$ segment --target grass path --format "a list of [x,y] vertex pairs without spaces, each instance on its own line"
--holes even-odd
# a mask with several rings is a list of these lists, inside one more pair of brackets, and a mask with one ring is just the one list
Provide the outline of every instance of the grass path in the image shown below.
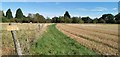
[[40,54],[47,55],[95,55],[96,53],[89,49],[88,49],[85,47],[79,44],[79,43],[72,39],[68,37],[57,29],[55,26],[55,24],[50,26],[49,27],[47,31],[47,32],[44,33],[42,37],[38,39],[38,41],[33,45],[31,47],[32,54],[37,54],[42,55]]

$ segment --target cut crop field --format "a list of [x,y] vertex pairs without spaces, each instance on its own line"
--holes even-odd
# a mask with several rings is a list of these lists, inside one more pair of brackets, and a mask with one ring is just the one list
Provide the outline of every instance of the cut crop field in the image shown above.
[[62,32],[73,39],[77,41],[82,45],[90,49],[95,51],[100,54],[107,55],[114,55],[118,54],[118,25],[116,24],[57,24],[57,26],[56,26],[59,30],[60,31]]

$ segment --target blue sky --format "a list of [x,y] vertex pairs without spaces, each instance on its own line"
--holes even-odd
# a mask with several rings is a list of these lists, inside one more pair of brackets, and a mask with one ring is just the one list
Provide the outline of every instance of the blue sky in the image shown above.
[[118,11],[118,3],[116,2],[2,2],[2,9],[5,13],[9,8],[12,10],[13,14],[14,17],[15,15],[15,13],[18,8],[21,8],[25,16],[26,15],[27,17],[28,13],[38,13],[46,17],[62,16],[63,16],[65,11],[69,11],[70,15],[73,16],[79,16],[83,17],[86,16],[90,16],[92,18],[99,17],[103,14],[107,14],[110,13],[114,15],[116,15]]
[[3,2],[118,2],[120,0],[0,0]]

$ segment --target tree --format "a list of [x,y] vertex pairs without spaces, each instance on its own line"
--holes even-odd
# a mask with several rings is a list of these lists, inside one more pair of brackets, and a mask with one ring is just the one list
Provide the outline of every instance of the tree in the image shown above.
[[29,13],[27,17],[28,20],[29,18],[29,22],[33,22],[33,14]]
[[52,23],[59,23],[60,21],[58,17],[53,17],[52,19]]
[[30,23],[31,21],[31,19],[27,17],[26,17],[22,19],[22,23]]
[[64,15],[64,17],[66,17],[71,18],[68,11],[66,11]]
[[5,17],[4,13],[5,12],[1,11],[2,13],[2,17]]
[[84,22],[81,18],[79,22],[79,23],[83,24]]
[[72,21],[71,17],[70,16],[68,11],[66,11],[64,15],[64,19],[65,23],[71,23]]
[[94,24],[98,23],[98,18],[95,18],[93,21],[93,23],[96,23]]
[[4,12],[0,10],[0,22],[8,22],[9,20],[5,17]]
[[111,14],[103,14],[101,18],[101,19],[105,20],[106,23],[115,23],[115,20],[113,15]]
[[30,12],[27,17],[32,18],[33,18],[33,16]]
[[3,13],[0,9],[0,20],[3,16]]
[[78,17],[72,17],[72,23],[79,23],[80,22],[80,18]]
[[46,19],[46,23],[51,23],[51,20],[48,16]]
[[65,23],[64,16],[59,16],[60,22],[61,23]]
[[9,22],[9,19],[5,18],[7,17],[2,17],[2,22]]
[[89,17],[82,17],[82,19],[84,22],[85,23],[91,23],[92,21],[93,20]]
[[44,23],[45,22],[45,18],[41,15],[39,13],[35,13],[37,14],[34,14],[32,22],[33,21],[35,23]]
[[19,9],[21,8],[17,9],[16,13],[15,18],[22,19],[24,16],[21,9]]
[[10,22],[15,22],[17,21],[13,18],[8,20]]
[[115,14],[115,17],[116,23],[120,24],[120,14],[119,12],[116,16]]
[[101,18],[97,21],[100,23],[105,23],[107,22],[103,19]]
[[40,15],[39,18],[40,23],[45,23],[45,19],[43,15]]
[[57,16],[56,19],[56,23],[60,23],[60,20]]
[[65,23],[72,23],[72,19],[68,17],[64,17]]
[[13,18],[12,14],[11,9],[8,9],[6,13],[6,18],[10,19]]

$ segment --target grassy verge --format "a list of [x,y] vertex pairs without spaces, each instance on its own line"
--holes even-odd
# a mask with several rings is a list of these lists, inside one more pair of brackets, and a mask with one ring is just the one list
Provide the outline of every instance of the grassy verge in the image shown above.
[[56,29],[55,24],[50,26],[49,27],[47,31],[47,32],[44,33],[42,37],[38,39],[38,41],[31,46],[31,50],[32,54],[47,55],[95,55],[96,53],[91,50],[90,50],[85,47],[81,45],[77,42],[74,40],[73,40],[65,35],[63,33]]

